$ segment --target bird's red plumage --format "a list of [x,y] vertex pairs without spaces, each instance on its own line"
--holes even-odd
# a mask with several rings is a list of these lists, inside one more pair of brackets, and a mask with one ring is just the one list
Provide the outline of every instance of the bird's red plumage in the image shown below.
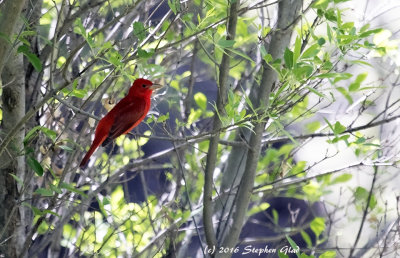
[[128,95],[118,102],[115,107],[100,120],[95,132],[95,137],[91,146],[80,164],[81,168],[85,166],[96,149],[104,142],[108,142],[123,134],[130,132],[135,127],[145,118],[149,110],[151,103],[152,88],[153,82],[142,78],[135,80],[130,89]]

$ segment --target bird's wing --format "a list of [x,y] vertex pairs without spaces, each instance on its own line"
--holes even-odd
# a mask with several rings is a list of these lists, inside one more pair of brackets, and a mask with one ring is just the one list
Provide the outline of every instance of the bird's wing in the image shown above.
[[114,118],[114,122],[110,130],[108,137],[110,139],[114,139],[121,135],[129,132],[141,122],[144,118],[148,109],[146,101],[139,99],[134,99],[136,100],[131,102],[127,103],[119,108],[117,113]]

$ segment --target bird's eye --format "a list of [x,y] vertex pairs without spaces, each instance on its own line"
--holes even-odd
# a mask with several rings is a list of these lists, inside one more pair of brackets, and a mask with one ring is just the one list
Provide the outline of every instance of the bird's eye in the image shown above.
[[141,86],[144,88],[146,88],[146,85],[144,84]]

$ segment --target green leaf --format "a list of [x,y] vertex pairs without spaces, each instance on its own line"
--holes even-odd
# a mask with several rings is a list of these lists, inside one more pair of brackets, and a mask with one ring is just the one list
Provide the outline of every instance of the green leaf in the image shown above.
[[197,105],[204,111],[206,110],[207,104],[207,97],[201,92],[199,92],[194,95],[194,99]]
[[314,2],[313,7],[313,8],[322,9],[326,9],[328,7],[330,0],[318,0]]
[[56,66],[58,69],[62,67],[65,63],[66,62],[66,58],[63,56],[61,56],[57,59]]
[[301,57],[303,59],[311,58],[315,56],[319,53],[320,49],[320,46],[318,44],[314,44],[304,51]]
[[368,74],[366,73],[362,73],[358,75],[353,83],[351,83],[349,87],[349,91],[357,91],[360,87],[361,83],[365,80]]
[[301,53],[301,41],[300,37],[297,37],[295,43],[293,54],[293,63],[296,64],[299,57]]
[[331,184],[343,183],[348,181],[351,180],[352,176],[351,174],[343,174],[338,176],[332,180]]
[[58,145],[59,148],[68,152],[73,152],[74,150],[74,149],[66,145]]
[[138,55],[139,57],[147,59],[148,58],[152,57],[154,54],[154,50],[149,52],[147,52],[147,51],[140,48],[138,48]]
[[[249,56],[237,50],[230,48],[229,49],[231,52],[244,58],[251,62],[254,62]],[[268,54],[264,57],[267,58],[269,54]]]
[[326,141],[329,143],[336,143],[340,141],[346,141],[344,142],[348,143],[347,141],[350,136],[351,135],[343,135],[339,137],[337,135],[334,139]]
[[325,225],[325,219],[322,217],[315,217],[311,223],[310,222],[310,227],[311,229],[314,233],[315,234],[317,239],[319,238],[320,234],[324,231],[326,226]]
[[323,46],[326,42],[326,40],[325,39],[321,37],[321,38],[318,39],[318,45]]
[[369,194],[367,190],[365,188],[361,187],[357,187],[355,192],[354,195],[355,199],[359,201],[366,201],[366,198],[367,200]]
[[122,66],[122,65],[121,61],[122,57],[117,51],[111,51],[113,52],[109,52],[109,54],[108,61],[116,67],[118,67]]
[[[355,199],[359,202],[364,203],[367,201],[369,195],[369,191],[362,187],[357,187],[355,192],[354,195]],[[370,200],[369,205],[368,205],[370,209],[374,209],[376,207],[377,203],[377,201],[374,195],[372,193]]]
[[54,195],[54,194],[53,190],[49,189],[41,188],[39,188],[35,190],[35,193],[42,195],[40,196],[50,197]]
[[25,45],[21,45],[17,50],[18,53],[22,53],[27,57],[29,61],[37,72],[40,72],[42,69],[42,65],[40,59],[34,54],[30,52],[29,47]]
[[298,258],[299,256],[299,247],[289,235],[286,235],[286,239],[287,239],[290,245],[294,251],[297,250],[296,254]]
[[[314,77],[321,78],[340,78],[340,80],[347,79],[352,77],[352,74],[346,73],[322,73],[324,74],[320,74]],[[338,82],[336,81],[335,81],[333,82]]]
[[221,39],[216,43],[222,48],[234,47],[232,46],[234,45],[236,41],[235,40],[231,40]]
[[341,13],[339,9],[337,9],[337,26],[340,28],[342,25]]
[[353,102],[353,99],[352,98],[346,89],[342,87],[337,87],[336,89],[347,99],[350,104],[354,103]]
[[284,57],[285,63],[288,69],[292,69],[293,67],[293,52],[287,48],[286,48],[284,53]]
[[362,137],[360,137],[353,143],[357,144],[361,144],[365,142],[366,140],[366,138]]
[[250,216],[251,216],[257,213],[262,212],[266,210],[270,207],[270,204],[265,202],[263,203],[259,204],[261,205],[256,205],[254,206],[249,210],[247,215]]
[[278,251],[278,257],[281,258],[289,258],[289,256],[283,253],[279,250]]
[[341,29],[347,30],[347,31],[352,29],[354,26],[354,22],[348,22],[344,23],[341,27]]
[[29,204],[25,202],[23,202],[23,205],[27,207],[31,208],[35,216],[40,216],[42,215],[42,211],[38,208]]
[[369,36],[373,34],[379,33],[380,32],[384,30],[381,28],[377,28],[379,29],[375,29],[369,30],[364,32],[359,35],[360,38],[364,38]]
[[22,178],[21,180],[18,176],[17,176],[11,173],[8,174],[10,175],[16,180],[18,184],[22,186],[23,184]]
[[87,196],[84,192],[78,189],[74,186],[70,184],[63,182],[59,185],[60,188],[65,189],[69,191],[74,192],[86,198]]
[[87,35],[86,30],[83,25],[80,17],[78,18],[74,21],[74,25],[77,26],[77,30],[74,30],[74,32],[81,35],[86,39]]
[[264,45],[261,45],[260,50],[261,56],[263,57],[267,55],[268,53],[265,48]]
[[299,257],[300,258],[315,258],[315,256],[313,255],[308,255],[305,253],[301,253]]
[[327,251],[323,253],[318,257],[320,258],[333,258],[337,257],[336,254],[336,252],[332,250],[328,250],[330,251]]
[[158,117],[157,122],[157,123],[161,123],[164,122],[169,119],[169,112],[167,112],[167,113]]
[[12,43],[9,37],[5,34],[1,32],[0,33],[0,38],[1,38],[6,41],[9,45],[12,45]]
[[307,90],[308,89],[313,93],[317,95],[322,98],[326,96],[325,95],[313,88],[309,86],[306,86]]
[[29,61],[33,66],[36,71],[39,72],[42,70],[42,65],[40,60],[36,55],[32,53],[30,53],[26,54],[26,55]]
[[300,145],[298,143],[293,137],[290,133],[285,130],[283,125],[276,119],[274,119],[270,114],[269,116],[273,121],[276,126],[296,145]]
[[42,176],[44,172],[43,168],[39,162],[34,158],[30,156],[28,156],[27,159],[27,163],[30,168],[39,176]]
[[326,23],[327,25],[327,34],[329,42],[332,42],[332,32],[330,27],[328,23]]
[[60,218],[61,216],[55,212],[52,211],[47,209],[44,209],[42,212],[43,214],[48,213],[46,214],[51,214]]
[[40,130],[49,138],[54,142],[56,140],[57,134],[56,132],[52,130],[45,127],[40,127]]
[[320,128],[321,124],[319,121],[313,121],[315,122],[311,122],[307,124],[306,123],[306,127],[309,132],[314,132]]
[[368,205],[371,210],[375,208],[377,204],[377,199],[376,201],[375,195],[372,194],[371,197],[369,204],[370,205]]
[[75,97],[80,98],[81,98],[81,99],[85,97],[87,93],[87,90],[83,89],[75,89],[73,90],[69,93]]
[[312,241],[310,237],[307,232],[306,232],[303,230],[300,231],[302,237],[306,243],[308,248],[312,247]]
[[[301,80],[305,78],[307,78],[311,75],[313,71],[313,67],[309,65],[302,65],[302,66],[294,68],[293,71],[294,75],[295,75],[297,80]],[[309,88],[309,86],[306,87]]]
[[331,8],[327,10],[326,11],[324,14],[325,18],[330,21],[333,22],[337,22],[337,18],[335,10],[332,8]]
[[31,140],[36,132],[39,131],[41,131],[49,138],[54,142],[57,136],[56,132],[50,129],[40,126],[36,126],[30,130],[26,135],[23,141],[24,143],[25,144]]
[[187,125],[186,126],[188,127],[200,118],[203,113],[202,110],[198,109],[196,109],[196,110],[192,108],[190,113],[188,117]]
[[343,133],[346,129],[346,127],[342,125],[338,120],[334,125],[333,130],[333,131],[335,134],[339,134]]
[[274,209],[272,210],[273,220],[274,224],[277,225],[279,224],[279,215],[276,209]]
[[175,15],[176,15],[178,10],[177,1],[175,0],[168,0],[168,4],[171,10],[172,10]]
[[51,190],[52,190],[57,193],[60,194],[62,193],[62,190],[58,187],[50,183],[49,185]]
[[368,24],[363,25],[360,29],[359,32],[362,33],[368,31],[366,30],[370,28],[370,24],[366,23]]
[[267,63],[269,64],[270,63],[273,61],[272,55],[270,54],[265,54],[267,55],[263,56],[263,60]]
[[134,22],[133,25],[133,32],[134,34],[139,40],[140,41],[144,40],[146,37],[146,30],[143,24],[144,23],[138,22]]
[[365,65],[366,66],[373,67],[371,64],[365,61],[359,60],[351,60],[350,63],[355,64]]

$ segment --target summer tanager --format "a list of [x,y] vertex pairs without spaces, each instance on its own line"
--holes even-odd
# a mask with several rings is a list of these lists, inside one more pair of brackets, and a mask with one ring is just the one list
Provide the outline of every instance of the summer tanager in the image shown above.
[[128,95],[119,101],[114,108],[111,109],[99,122],[95,132],[95,137],[90,148],[80,163],[80,167],[83,168],[88,162],[91,156],[100,145],[104,146],[119,136],[128,133],[142,121],[146,116],[151,105],[151,96],[154,90],[163,87],[158,84],[154,84],[150,81],[145,79],[140,78],[135,80],[130,89]]

